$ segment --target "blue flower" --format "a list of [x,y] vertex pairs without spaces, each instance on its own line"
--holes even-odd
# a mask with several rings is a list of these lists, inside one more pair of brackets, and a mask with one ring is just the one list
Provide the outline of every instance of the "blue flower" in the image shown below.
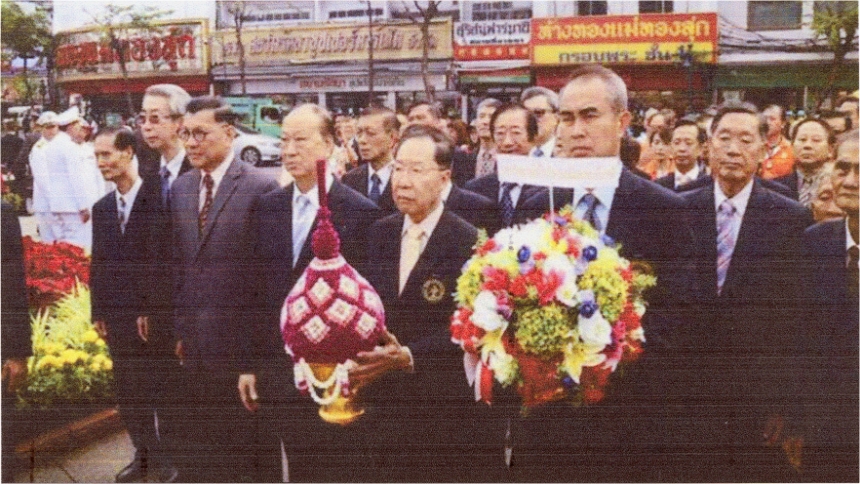
[[530,259],[531,254],[530,249],[526,246],[522,246],[519,250],[517,254],[518,262],[522,264],[526,262]]
[[596,303],[592,301],[588,301],[583,303],[580,307],[580,315],[586,318],[590,318],[597,311],[598,307]]
[[573,387],[575,385],[575,381],[568,375],[567,375],[562,378],[562,383],[565,387],[569,389]]
[[596,247],[590,245],[584,248],[582,254],[584,258],[588,261],[594,261],[597,257],[598,251]]

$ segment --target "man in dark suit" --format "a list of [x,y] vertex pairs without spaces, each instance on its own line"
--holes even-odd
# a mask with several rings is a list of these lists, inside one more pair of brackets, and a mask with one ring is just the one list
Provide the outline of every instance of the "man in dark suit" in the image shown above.
[[789,188],[791,198],[798,201],[809,209],[817,193],[818,188],[829,175],[826,165],[832,161],[836,144],[836,137],[828,124],[820,119],[808,118],[796,124],[792,131],[792,146],[796,160],[796,168],[789,174],[773,180]]
[[[488,198],[496,203],[495,225],[488,228],[490,236],[502,228],[538,217],[543,213],[538,210],[527,210],[525,202],[538,193],[547,191],[544,188],[526,184],[508,183],[500,184],[497,172],[471,180],[465,185],[466,189]],[[537,120],[533,113],[519,104],[503,105],[494,111],[489,124],[496,153],[503,154],[528,156],[533,149],[538,130]]]
[[[416,125],[422,125],[442,129],[442,112],[437,105],[422,101],[420,101],[410,106],[407,111],[407,118],[409,126]],[[452,161],[452,180],[453,184],[459,187],[463,187],[465,183],[475,177],[475,168],[478,152],[469,153],[459,148],[455,148]]]
[[658,179],[654,182],[678,193],[685,186],[697,180],[708,176],[699,164],[704,145],[707,141],[707,135],[704,130],[694,122],[689,120],[681,120],[675,126],[672,131],[671,147],[675,164],[675,171]]
[[[294,387],[292,363],[285,351],[280,329],[280,311],[288,294],[312,259],[312,235],[317,223],[318,197],[316,159],[328,159],[334,147],[333,123],[328,112],[315,105],[304,105],[292,110],[282,123],[282,152],[284,165],[295,181],[285,188],[278,188],[262,196],[251,216],[252,237],[256,240],[253,259],[259,272],[253,279],[257,281],[260,298],[256,308],[258,314],[240,348],[239,363],[241,374],[238,381],[239,396],[248,411],[256,413],[270,425],[264,430],[275,442],[283,441],[289,460],[291,481],[353,481],[364,468],[358,455],[360,435],[351,428],[341,429],[325,423],[316,415],[317,407],[309,397],[299,398]],[[365,197],[327,174],[328,203],[332,213],[332,222],[340,237],[342,256],[361,273],[366,273],[367,246],[370,226],[381,216],[377,206]],[[361,480],[373,480],[372,474],[362,475]]]
[[173,482],[179,476],[160,438],[169,433],[167,422],[160,420],[156,428],[156,412],[166,410],[161,391],[169,372],[170,355],[174,343],[170,323],[154,314],[152,324],[148,321],[153,282],[170,282],[153,280],[153,255],[157,254],[162,225],[166,218],[161,202],[158,180],[152,177],[145,181],[137,174],[133,162],[135,138],[131,131],[120,128],[109,128],[100,132],[95,139],[94,150],[99,169],[106,180],[116,184],[117,189],[96,202],[93,208],[93,245],[91,277],[92,319],[98,331],[108,343],[114,364],[114,375],[120,412],[136,451],[134,460],[116,476],[116,482],[137,482],[152,474],[161,482]]
[[183,145],[178,135],[190,96],[183,88],[172,84],[158,84],[146,88],[140,113],[137,118],[137,126],[140,130],[141,136],[147,147],[155,151],[161,157],[157,168],[153,169],[142,158],[138,152],[141,176],[159,176],[166,207],[170,188],[177,177],[192,169]]
[[446,209],[456,214],[477,228],[481,229],[490,230],[498,225],[497,217],[498,213],[495,202],[484,196],[459,187],[450,182],[443,188],[442,199]]
[[[647,340],[643,356],[612,384],[614,388],[600,404],[575,409],[568,404],[549,404],[536,409],[529,418],[511,418],[511,437],[505,445],[512,450],[511,472],[514,480],[539,481],[645,481],[659,478],[652,470],[650,462],[655,453],[654,439],[657,431],[652,412],[661,392],[654,384],[659,381],[666,335],[679,325],[679,314],[686,300],[688,282],[685,276],[691,237],[684,219],[682,199],[677,195],[630,172],[620,161],[621,140],[631,118],[627,108],[627,89],[618,74],[600,66],[588,66],[572,72],[571,79],[560,94],[559,125],[557,131],[559,156],[570,158],[605,158],[606,179],[599,185],[593,180],[577,180],[574,189],[555,189],[556,210],[570,203],[576,216],[591,223],[598,231],[619,243],[621,256],[649,265],[656,273],[658,285],[646,295],[649,305],[643,324]],[[550,209],[548,190],[528,200],[525,208],[542,213]],[[578,455],[588,455],[588,465],[577,465]],[[505,429],[498,429],[497,435],[505,435]]]
[[21,230],[18,218],[12,206],[3,201],[0,219],[2,223],[2,272],[2,326],[2,349],[2,414],[2,481],[13,482],[17,468],[15,458],[15,446],[22,437],[24,424],[21,414],[15,412],[16,392],[27,380],[27,358],[32,355],[31,334]]
[[360,154],[365,163],[345,174],[342,179],[343,184],[367,197],[386,214],[394,213],[397,209],[392,198],[390,181],[393,157],[393,150],[399,136],[400,123],[393,111],[383,108],[370,108],[362,112],[358,120],[356,137]]
[[350,371],[350,383],[361,389],[368,386],[367,397],[376,412],[370,417],[378,429],[373,434],[375,454],[379,456],[376,481],[462,481],[468,470],[472,440],[470,411],[474,403],[463,373],[462,354],[450,341],[449,319],[455,308],[452,294],[462,267],[469,257],[478,234],[475,228],[446,209],[441,200],[441,190],[449,179],[453,142],[437,128],[414,126],[406,130],[398,147],[393,178],[394,196],[401,213],[388,216],[375,224],[370,232],[379,235],[370,242],[368,279],[378,291],[386,309],[386,324],[390,333],[383,345],[370,352],[359,353],[355,359],[357,366]]
[[187,399],[186,418],[195,425],[189,452],[195,461],[187,478],[213,482],[261,479],[253,473],[255,456],[279,451],[262,448],[249,454],[253,424],[236,395],[236,384],[239,374],[235,357],[256,316],[253,305],[255,282],[249,279],[248,265],[252,263],[254,242],[250,225],[251,212],[261,195],[277,188],[276,182],[254,168],[234,159],[232,145],[235,134],[233,123],[236,117],[227,104],[215,97],[199,97],[189,102],[180,135],[194,169],[179,177],[170,189],[176,267],[174,291],[174,323],[179,342],[177,350],[183,359]]
[[670,335],[675,352],[682,350],[689,355],[683,364],[665,365],[665,441],[668,450],[664,478],[694,481],[789,480],[793,474],[779,446],[766,446],[771,422],[790,411],[792,399],[797,398],[793,341],[801,329],[798,315],[804,307],[798,285],[802,279],[801,238],[804,229],[812,222],[810,213],[802,206],[765,188],[754,176],[766,153],[767,123],[750,105],[727,105],[718,112],[712,125],[711,162],[715,184],[684,194],[693,231],[696,266],[694,278],[696,318]]
[[807,375],[804,393],[811,396],[811,404],[804,405],[806,421],[802,465],[806,480],[810,482],[854,482],[858,480],[858,395],[860,391],[858,371],[858,327],[860,323],[858,295],[858,242],[860,238],[858,199],[860,189],[858,132],[854,131],[838,146],[832,179],[836,203],[847,215],[843,219],[823,222],[807,229],[804,238],[804,258],[811,270],[805,281],[803,295],[811,300],[807,311],[806,330],[799,335],[800,347],[807,349],[809,366],[802,374]]

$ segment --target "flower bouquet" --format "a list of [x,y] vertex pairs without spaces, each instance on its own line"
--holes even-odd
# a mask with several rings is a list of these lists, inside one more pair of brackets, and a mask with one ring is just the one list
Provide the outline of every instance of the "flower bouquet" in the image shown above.
[[475,399],[491,404],[494,379],[503,387],[514,387],[526,409],[550,402],[565,399],[581,404],[596,403],[604,397],[609,375],[641,353],[645,335],[640,323],[646,307],[642,292],[656,284],[656,278],[620,256],[614,242],[594,230],[590,224],[574,218],[569,205],[556,214],[550,214],[525,224],[501,230],[492,238],[481,236],[457,283],[456,299],[458,307],[451,319],[452,342],[461,346],[474,370]]

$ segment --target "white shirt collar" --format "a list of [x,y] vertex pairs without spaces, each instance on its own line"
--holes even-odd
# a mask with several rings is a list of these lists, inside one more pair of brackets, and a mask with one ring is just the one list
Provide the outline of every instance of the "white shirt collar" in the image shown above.
[[678,182],[681,177],[686,177],[693,181],[698,179],[700,171],[698,164],[697,163],[686,173],[682,173],[675,168],[675,174],[674,178],[675,182],[675,186],[677,187],[679,186]]
[[170,173],[170,177],[169,179],[171,184],[179,175],[183,161],[184,161],[186,154],[184,147],[180,149],[175,157],[168,161],[162,156],[160,160],[160,167],[166,167]]
[[417,224],[413,222],[409,215],[405,215],[403,228],[401,234],[401,238],[406,234],[410,227],[417,225],[423,228],[425,236],[422,242],[422,251],[424,247],[438,224],[444,209],[444,204],[440,201],[436,208],[423,220]]
[[623,167],[620,157],[608,162],[610,164],[605,168],[611,171],[606,178],[615,181],[611,184],[606,184],[602,186],[596,186],[590,185],[588,180],[577,181],[574,188],[574,192],[576,196],[574,206],[576,206],[584,195],[589,192],[596,196],[601,203],[608,208],[611,208],[614,197],[614,194],[618,187],[620,182],[620,177]]
[[441,199],[443,203],[446,203],[450,195],[453,188],[453,183],[449,180],[445,187],[443,187],[441,194]]
[[[319,209],[319,200],[318,185],[316,184],[307,192],[303,194],[299,189],[297,185],[293,184],[292,198],[293,206],[297,205],[299,196],[303,195],[308,198],[309,202],[315,209]],[[327,171],[326,176],[326,192],[329,194],[334,180],[333,175]]]
[[[234,158],[233,150],[230,150],[224,161],[213,170],[210,174],[214,181],[213,194],[217,192],[219,186]],[[202,180],[206,172],[202,170],[200,188],[201,191],[206,190]]]
[[122,210],[122,205],[120,202],[120,198],[125,200],[124,220],[128,220],[128,216],[139,192],[142,185],[142,179],[138,176],[134,183],[130,189],[126,194],[121,194],[118,189],[114,191],[118,210]]
[[531,150],[530,155],[534,156],[537,149],[540,149],[542,153],[542,157],[551,157],[555,148],[556,142],[556,138],[557,137],[553,136],[545,143],[543,145],[537,146]]
[[859,242],[855,242],[849,230],[847,218],[845,220],[846,248],[846,251],[852,247],[859,244],[857,243]]
[[379,170],[375,170],[369,162],[368,165],[368,190],[371,185],[371,178],[374,173],[380,178],[380,191],[384,191],[386,186],[389,182],[391,175],[393,171],[393,161],[388,163]]
[[[751,181],[738,193],[730,199],[737,212],[738,217],[742,220],[750,198],[753,185],[753,180],[749,180]],[[723,192],[718,182],[714,180],[715,210],[718,211],[720,206],[725,200],[729,199]]]

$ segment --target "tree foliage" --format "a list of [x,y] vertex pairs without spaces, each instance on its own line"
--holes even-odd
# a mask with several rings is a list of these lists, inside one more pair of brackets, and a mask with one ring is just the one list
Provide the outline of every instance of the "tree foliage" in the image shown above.
[[0,14],[0,38],[2,38],[3,56],[4,60],[10,60],[15,57],[28,58],[44,58],[52,39],[50,22],[44,12],[38,11],[29,14],[23,11],[18,4],[10,0],[2,0],[2,10]]
[[242,32],[246,15],[247,15],[248,5],[244,0],[230,1],[225,2],[227,12],[233,24],[236,37],[240,77],[241,92],[242,96],[246,95],[247,90],[246,81],[246,61],[245,50],[242,36]]
[[854,49],[858,28],[858,3],[851,1],[830,1],[826,2],[816,2],[811,28],[818,39],[824,39],[834,55],[827,86],[823,95],[819,101],[819,105],[832,94],[836,79],[843,66],[846,55]]
[[[117,56],[123,80],[128,88],[129,79],[126,62],[126,57],[129,47],[128,39],[132,32],[158,32],[159,28],[156,22],[172,12],[168,10],[162,10],[152,6],[147,6],[140,9],[136,6],[119,6],[109,3],[99,15],[90,14],[94,23],[104,42],[108,43]],[[127,115],[133,115],[135,110],[132,101],[130,91],[126,87]]]

